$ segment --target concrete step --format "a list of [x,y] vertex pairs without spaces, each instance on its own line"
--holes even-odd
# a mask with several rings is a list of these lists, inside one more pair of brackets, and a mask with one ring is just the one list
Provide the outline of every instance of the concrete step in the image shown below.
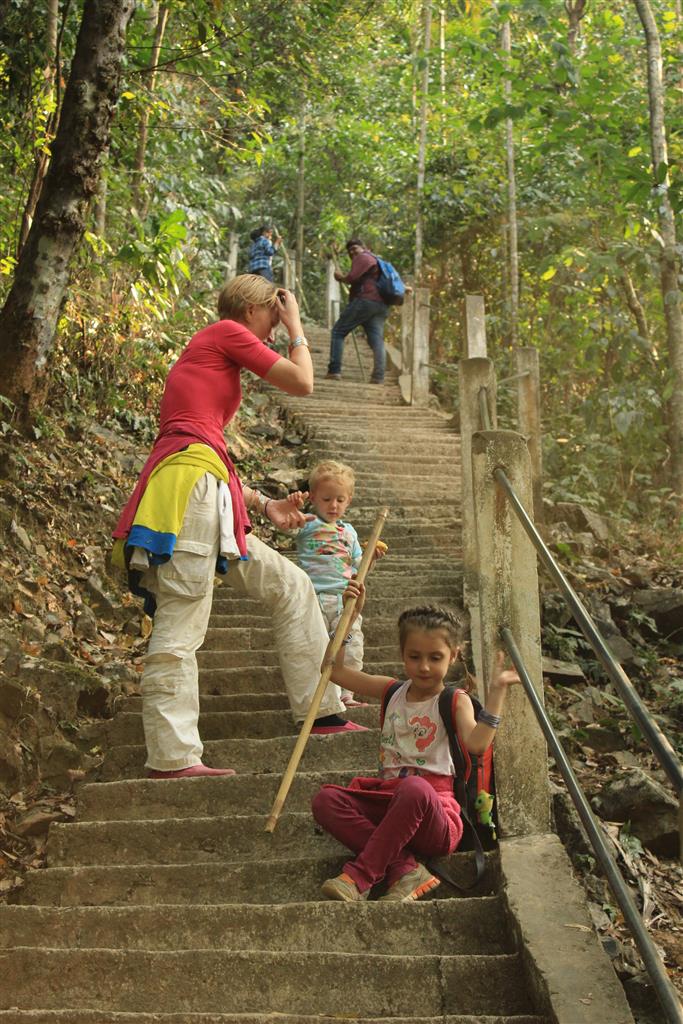
[[[236,693],[220,695],[206,695],[200,696],[200,711],[204,713],[240,711],[289,710],[289,705],[286,695],[282,693],[251,693],[241,694]],[[122,703],[121,712],[141,714],[142,700],[140,696],[130,696]]]
[[[229,777],[159,780],[142,779],[83,784],[78,791],[78,821],[144,820],[151,819],[216,816],[232,813],[251,814],[262,814],[271,807],[280,785],[281,777],[275,774],[260,775],[247,774]],[[309,811],[312,797],[324,783],[347,784],[356,772],[297,772],[291,786],[286,805],[288,811]]]
[[[204,762],[215,767],[232,767],[239,773],[252,774],[283,773],[289,761],[295,742],[294,736],[259,740],[241,739],[208,741],[204,745]],[[360,775],[364,768],[376,766],[378,753],[378,739],[376,731],[310,737],[301,760],[301,771],[353,771]],[[145,748],[140,745],[113,746],[107,751],[101,771],[102,782],[122,778],[145,778]]]
[[[280,1012],[251,1014],[213,1013],[134,1013],[75,1009],[65,1010],[0,1010],[0,1024],[268,1024],[328,1024],[333,1019],[326,1015],[292,1015]],[[512,1015],[449,1015],[434,1017],[367,1017],[347,1016],[334,1018],[348,1024],[552,1024],[547,1018],[528,1014]]]
[[89,948],[141,950],[209,949],[346,952],[351,949],[369,953],[379,950],[388,955],[452,955],[476,951],[478,955],[513,952],[514,944],[500,924],[504,911],[501,896],[438,900],[403,905],[373,901],[359,905],[332,902],[267,906],[196,906],[189,927],[187,906],[75,907],[15,906],[0,905],[0,948],[43,945],[48,948]]
[[[207,712],[200,714],[199,721],[200,734],[203,740],[218,740],[242,738],[248,735],[251,739],[268,739],[278,737],[296,737],[301,729],[293,722],[292,713],[288,710],[239,710]],[[110,746],[144,744],[142,717],[138,712],[119,713],[112,722],[108,731]],[[379,706],[348,709],[345,718],[370,728],[379,728]]]
[[[221,649],[202,649],[197,652],[197,662],[200,668],[221,668],[226,665],[235,668],[250,668],[258,666],[266,667],[279,665],[278,653],[273,643],[272,647],[259,650],[235,650],[228,646]],[[377,647],[366,646],[364,658],[367,663],[384,663],[395,659],[397,652],[394,644]]]
[[[251,668],[204,668],[200,670],[199,683],[200,694],[217,695],[232,693],[286,693],[279,668],[272,666],[259,669]],[[394,658],[391,662],[376,663],[366,660],[364,667],[367,672],[399,678],[404,672],[398,658],[398,648],[396,645]]]
[[[206,950],[199,956],[193,951],[51,950],[22,947],[0,954],[0,972],[6,980],[0,995],[1,1007],[35,1008],[36,996],[45,1008],[61,1008],[69,1004],[97,1009],[154,1012],[211,1012],[228,1006],[232,1012],[274,1012],[284,1008],[291,1013],[317,1013],[323,1005],[326,1015],[440,1014],[456,1010],[464,1013],[521,1012],[531,1008],[519,982],[520,957],[512,953],[486,957],[486,969],[482,972],[480,956],[388,956],[369,954],[249,952]],[[353,985],[339,982],[353,977]]]
[[[341,872],[348,853],[335,857],[305,858],[282,858],[275,860],[238,862],[232,861],[201,862],[176,865],[149,864],[46,868],[28,871],[24,888],[12,899],[12,903],[60,906],[90,906],[182,904],[188,906],[200,905],[249,904],[267,905],[320,902],[320,887],[325,880]],[[463,852],[441,859],[451,878],[463,885],[469,885],[474,877],[474,856]],[[488,854],[489,869],[479,884],[468,892],[468,896],[491,895],[498,889],[498,862],[495,854]],[[434,898],[446,899],[463,895],[453,886],[443,883],[434,892]]]

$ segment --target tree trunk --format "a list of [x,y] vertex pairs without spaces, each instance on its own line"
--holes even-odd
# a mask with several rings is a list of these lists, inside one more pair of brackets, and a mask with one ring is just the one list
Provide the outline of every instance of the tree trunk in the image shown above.
[[574,54],[580,30],[580,23],[584,15],[587,4],[587,0],[565,0],[564,6],[568,17],[568,46],[572,54]]
[[[519,287],[518,233],[516,198],[515,157],[512,119],[506,118],[506,154],[508,197],[507,239],[508,257],[508,301],[510,334],[509,341],[512,346],[518,345]],[[510,22],[505,21],[502,31],[502,47],[508,61],[511,54],[511,45]],[[504,85],[505,104],[510,104],[512,97],[512,80],[507,76]]]
[[299,128],[299,155],[297,181],[296,241],[296,260],[295,264],[296,286],[297,299],[302,303],[303,287],[304,226],[305,206],[305,136],[306,110],[305,105],[302,110]]
[[[143,187],[150,112],[150,102],[144,106],[141,118],[132,179],[132,197],[133,205],[142,220],[145,215],[145,210],[140,207],[143,203]],[[149,76],[147,88],[150,96],[150,101],[155,88],[157,74],[156,69],[168,19],[169,9],[164,4],[158,7],[155,29],[155,36],[152,50],[150,66],[148,70]]]
[[429,86],[429,59],[431,40],[431,0],[425,0],[423,11],[424,19],[423,67],[420,112],[418,152],[418,165],[416,199],[416,220],[414,276],[416,285],[420,285],[423,253],[423,200],[425,176],[428,100]]
[[439,69],[440,97],[442,112],[442,123],[444,118],[444,110],[446,103],[446,47],[445,43],[446,25],[446,12],[444,6],[441,6],[439,13]]
[[671,470],[672,487],[678,496],[683,500],[683,311],[678,283],[679,263],[676,248],[676,235],[674,214],[669,195],[669,174],[663,175],[663,170],[668,164],[668,158],[664,111],[664,89],[661,46],[656,22],[648,0],[633,0],[645,33],[648,65],[648,84],[651,152],[659,216],[659,228],[663,243],[660,260],[660,283],[665,321],[668,353],[672,385],[672,393],[668,408],[669,441],[672,453]]
[[67,287],[70,260],[83,235],[89,205],[98,188],[101,161],[109,145],[110,129],[118,96],[127,25],[134,8],[134,0],[85,0],[69,83],[66,90],[49,169],[24,250],[16,268],[13,284],[0,315],[0,359],[3,365],[2,392],[16,404],[19,420],[26,422],[37,403],[41,377],[53,343],[60,307]]
[[[17,249],[17,259],[19,258],[28,236],[49,163],[50,155],[48,145],[52,137],[59,113],[56,105],[46,125],[46,134],[48,141],[35,155],[33,176],[22,218]],[[45,69],[46,94],[45,103],[55,94],[55,81],[60,73],[57,63],[58,25],[59,12],[57,0],[48,0],[46,16],[45,40],[47,61]],[[65,8],[64,17],[66,18],[67,12]]]

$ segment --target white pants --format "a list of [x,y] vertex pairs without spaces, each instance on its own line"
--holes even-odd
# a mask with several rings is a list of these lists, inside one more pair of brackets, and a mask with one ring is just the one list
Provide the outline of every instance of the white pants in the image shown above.
[[[219,545],[219,527],[215,477],[206,473],[194,487],[172,558],[165,564],[148,569],[141,582],[156,595],[157,605],[142,678],[143,723],[147,748],[146,767],[166,771],[176,770],[200,763],[203,749],[198,730],[199,703],[196,652],[204,640],[212,605],[214,572]],[[294,564],[250,534],[247,539],[249,561],[232,561],[226,578],[229,585],[244,595],[262,601],[272,613],[272,623],[285,687],[295,721],[304,720],[318,681],[328,637],[318,601],[308,576]],[[330,683],[325,693],[319,711],[320,716],[344,711],[338,687]]]
[[[349,632],[350,640],[342,649],[345,666],[358,670],[363,670],[364,640],[362,630],[362,616],[359,615],[353,623]],[[343,603],[340,595],[329,593],[318,593],[318,599],[324,621],[329,633],[334,631],[340,619],[343,608]],[[342,701],[353,697],[352,691],[342,688],[341,693]]]

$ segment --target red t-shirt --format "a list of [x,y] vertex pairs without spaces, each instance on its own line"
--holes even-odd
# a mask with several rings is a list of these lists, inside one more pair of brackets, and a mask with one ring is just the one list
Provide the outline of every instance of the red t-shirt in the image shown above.
[[263,378],[281,357],[267,346],[245,327],[231,320],[222,320],[205,328],[194,335],[169,373],[161,403],[159,431],[152,450],[142,470],[134,492],[122,512],[113,536],[119,538],[128,535],[148,479],[156,465],[167,457],[195,442],[207,444],[217,453],[229,470],[229,485],[233,502],[235,534],[240,550],[244,553],[244,532],[250,527],[242,495],[241,484],[227,451],[222,429],[234,416],[242,400],[240,372],[243,367]]

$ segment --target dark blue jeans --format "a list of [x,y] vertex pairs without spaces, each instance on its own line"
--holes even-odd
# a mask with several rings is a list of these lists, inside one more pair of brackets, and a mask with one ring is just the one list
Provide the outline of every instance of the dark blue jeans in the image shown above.
[[340,373],[342,368],[342,360],[345,337],[355,328],[362,326],[365,332],[368,343],[373,352],[374,360],[372,379],[379,382],[383,381],[385,369],[384,328],[389,308],[384,302],[377,302],[362,298],[354,298],[344,309],[332,329],[331,338],[330,357],[328,373]]

